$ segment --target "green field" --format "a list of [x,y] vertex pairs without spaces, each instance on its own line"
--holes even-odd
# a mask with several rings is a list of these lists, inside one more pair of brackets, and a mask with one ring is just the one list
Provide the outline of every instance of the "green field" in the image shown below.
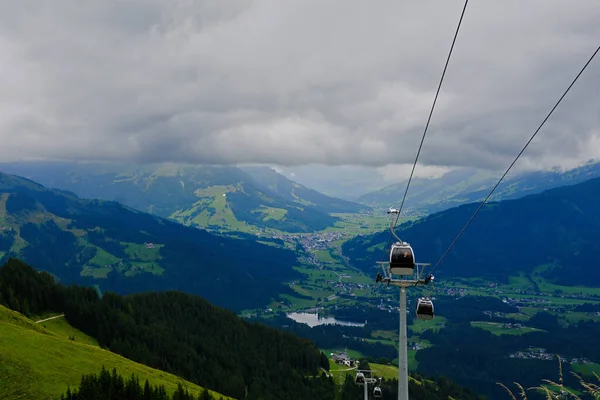
[[600,364],[596,363],[589,363],[585,364],[581,363],[573,363],[575,364],[571,364],[571,367],[576,373],[586,375],[591,377],[594,373],[600,376]]
[[438,331],[447,321],[446,317],[440,316],[435,316],[434,320],[426,320],[414,319],[412,324],[407,327],[414,333],[412,334],[418,335],[426,330],[431,330]]
[[[334,213],[330,215],[340,218],[340,221],[336,222],[334,226],[326,228],[323,232],[341,232],[353,236],[360,234],[376,233],[389,228],[391,220],[389,216],[383,211],[380,211],[370,214]],[[407,221],[417,219],[414,217],[403,217],[399,220],[399,224]]]
[[287,213],[287,210],[283,209],[270,207],[262,205],[261,205],[259,209],[252,212],[258,212],[263,214],[265,216],[261,219],[264,221],[275,220],[280,220],[284,218]]
[[[345,365],[338,365],[329,358],[330,368],[330,373],[334,381],[335,385],[340,385],[340,378],[342,382],[346,379],[346,375],[350,375],[354,378],[356,374],[356,368],[360,369],[360,366],[353,368],[348,367]],[[371,371],[373,371],[372,376],[376,378],[383,378],[387,380],[398,379],[398,368],[393,365],[386,365],[374,363],[369,363]],[[409,380],[417,382],[415,379],[409,376]],[[348,355],[352,357],[350,351],[348,351]]]
[[165,245],[161,244],[153,244],[154,247],[148,247],[144,244],[125,242],[121,243],[125,247],[125,251],[130,258],[126,264],[119,259],[98,247],[96,254],[82,269],[81,276],[90,276],[96,278],[106,278],[111,271],[116,270],[126,276],[131,276],[143,273],[151,273],[155,275],[162,275],[164,269],[158,264],[161,259],[160,250]]
[[336,260],[332,257],[330,250],[317,250],[315,253],[317,257],[321,262],[335,264]]
[[242,221],[238,221],[233,212],[227,203],[227,193],[236,191],[236,186],[214,186],[204,189],[198,189],[195,193],[200,199],[187,209],[175,212],[169,217],[175,220],[186,225],[195,224],[205,227],[217,227],[220,229],[229,230],[252,233],[258,231],[256,228]]
[[88,263],[91,266],[101,268],[118,262],[119,260],[118,258],[110,254],[101,248],[96,246],[97,251],[96,254]]
[[[147,379],[152,385],[164,385],[170,395],[177,387],[177,382],[182,382],[188,390],[196,395],[200,393],[200,387],[167,373],[139,364],[89,343],[94,340],[75,329],[65,326],[66,321],[58,319],[38,324],[17,313],[0,306],[0,399],[6,400],[21,399],[54,399],[65,393],[68,387],[75,387],[79,385],[82,374],[99,373],[102,366],[110,370],[116,368],[119,374],[128,377],[134,372],[142,383]],[[69,340],[67,336],[75,336],[75,341]],[[44,323],[48,328],[44,328]]]
[[471,326],[489,331],[495,335],[501,335],[505,334],[516,335],[520,335],[532,332],[541,331],[544,330],[524,326],[520,328],[510,328],[505,326],[505,324],[494,322],[476,321],[471,322]]

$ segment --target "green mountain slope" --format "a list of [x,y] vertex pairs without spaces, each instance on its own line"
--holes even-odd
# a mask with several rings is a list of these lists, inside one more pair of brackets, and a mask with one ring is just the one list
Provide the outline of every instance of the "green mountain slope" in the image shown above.
[[263,245],[250,238],[243,240],[215,236],[202,230],[188,227],[135,210],[114,202],[81,199],[72,194],[46,188],[26,179],[0,173],[0,261],[12,256],[19,257],[41,269],[51,272],[64,281],[100,285],[100,289],[126,293],[139,291],[176,289],[200,295],[219,305],[234,309],[263,307],[281,291],[281,282],[299,276],[291,267],[298,263],[294,252],[274,246]]
[[[126,377],[134,373],[143,381],[147,380],[153,385],[164,385],[170,395],[177,389],[177,383],[181,381],[193,394],[200,395],[201,388],[174,375],[145,366],[98,347],[79,342],[76,337],[83,334],[71,327],[77,340],[72,341],[62,335],[44,327],[43,323],[38,324],[18,313],[0,305],[0,398],[4,400],[21,399],[56,399],[66,392],[67,388],[77,386],[80,382],[82,373],[98,373],[103,365],[108,369],[115,368]],[[218,398],[219,394],[211,393]]]
[[[600,225],[600,202],[597,197],[600,192],[600,177],[576,185],[566,186],[512,200],[490,203],[484,207],[439,267],[436,272],[448,276],[473,276],[488,277],[504,281],[520,272],[531,273],[535,270],[547,280],[565,285],[577,285],[592,286],[600,284],[600,270],[591,267],[600,259],[600,247],[597,242]],[[405,223],[398,228],[398,236],[412,244],[417,261],[435,263],[446,249],[479,205],[475,203],[461,206],[430,215],[415,222]],[[366,271],[373,271],[372,266],[382,258],[381,249],[389,237],[389,232],[385,231],[375,235],[358,237],[345,243],[343,247],[344,254],[349,257],[354,265]]]
[[29,178],[48,186],[71,191],[84,198],[94,198],[117,201],[130,207],[167,218],[172,218],[187,225],[223,230],[253,232],[259,229],[272,229],[290,232],[308,232],[324,229],[334,224],[338,219],[328,214],[349,207],[345,202],[308,191],[297,193],[306,194],[309,198],[283,196],[260,184],[247,173],[238,168],[229,166],[188,166],[165,164],[144,166],[123,164],[73,163],[51,162],[26,162],[0,165],[0,170]]
[[0,303],[27,314],[35,313],[62,312],[69,323],[91,337],[96,338],[101,346],[127,358],[177,375],[199,385],[236,398],[251,400],[274,400],[278,399],[303,400],[309,398],[333,400],[333,382],[321,377],[320,365],[327,367],[326,358],[313,343],[290,333],[246,321],[231,311],[213,305],[200,297],[180,292],[140,293],[124,296],[108,292],[101,297],[94,288],[60,285],[47,273],[41,273],[17,259],[11,259],[0,268]]
[[245,167],[241,169],[250,175],[261,185],[266,187],[279,196],[284,199],[305,206],[311,206],[327,213],[356,213],[371,208],[358,203],[340,199],[328,196],[299,184],[276,172],[274,169],[266,167]]
[[[463,204],[480,201],[484,199],[502,174],[470,169],[460,169],[450,172],[439,178],[425,179],[419,178],[413,179],[405,205],[405,212],[415,214],[426,214],[440,211]],[[545,190],[567,185],[572,185],[600,176],[600,163],[590,162],[583,166],[563,172],[557,170],[520,173],[507,177],[494,193],[492,200],[496,201],[520,198],[526,195],[539,193]],[[401,182],[361,196],[358,201],[375,207],[386,208],[394,205],[398,206],[406,187],[406,182]]]

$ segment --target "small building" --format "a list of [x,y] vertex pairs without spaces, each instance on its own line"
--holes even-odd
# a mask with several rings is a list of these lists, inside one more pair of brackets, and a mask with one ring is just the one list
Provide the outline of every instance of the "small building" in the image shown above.
[[344,364],[349,365],[352,360],[349,358],[346,351],[344,351],[338,354],[332,353],[330,354],[333,361],[337,363],[338,364]]

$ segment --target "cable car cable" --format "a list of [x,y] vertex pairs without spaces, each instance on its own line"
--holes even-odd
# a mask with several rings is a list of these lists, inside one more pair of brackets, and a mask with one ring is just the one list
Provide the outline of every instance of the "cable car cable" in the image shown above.
[[392,225],[391,228],[390,236],[386,245],[383,249],[383,257],[382,261],[385,260],[387,250],[391,243],[393,238],[393,232],[398,222],[407,194],[416,166],[424,141],[440,91],[455,44],[469,0],[465,0],[465,2],[461,14],[453,39],[440,80],[434,99],[420,143],[415,160],[413,164],[411,172],[403,197],[402,201],[395,220]]
[[482,202],[474,213],[460,231],[451,244],[436,263],[430,272],[431,274],[437,267],[453,247],[466,229],[471,223],[475,217],[486,203],[499,185],[523,153],[528,146],[538,133],[573,86],[600,50],[600,45],[592,55],[580,71],[548,114],[533,134],[519,153],[487,196]]
[[449,51],[436,93],[421,140],[408,182],[394,225],[394,227],[396,226],[400,216],[414,172],[424,141],[432,116],[441,88],[453,50],[468,3],[468,0],[465,0],[465,3],[456,29],[450,50]]

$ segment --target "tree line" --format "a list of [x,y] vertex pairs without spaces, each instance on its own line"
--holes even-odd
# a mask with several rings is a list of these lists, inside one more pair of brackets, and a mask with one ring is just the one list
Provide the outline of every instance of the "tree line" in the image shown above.
[[147,379],[144,385],[141,384],[138,377],[133,373],[129,379],[124,379],[122,375],[119,375],[114,368],[110,374],[103,365],[100,374],[84,374],[78,387],[73,389],[68,388],[65,394],[61,396],[61,400],[175,400],[216,400],[208,390],[204,389],[197,397],[192,394],[179,382],[178,387],[170,397],[167,393],[164,385],[150,385]]

